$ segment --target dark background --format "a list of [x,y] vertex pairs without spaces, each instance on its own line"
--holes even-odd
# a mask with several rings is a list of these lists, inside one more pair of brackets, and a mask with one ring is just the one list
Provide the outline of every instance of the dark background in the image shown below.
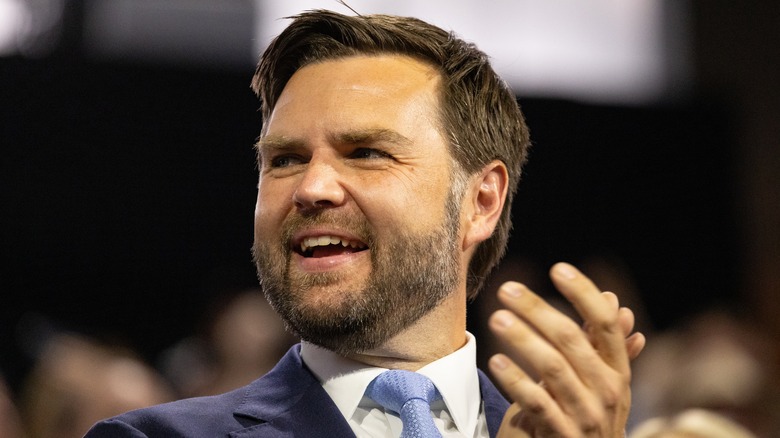
[[[130,61],[102,61],[82,55],[77,32],[71,30],[55,52],[41,59],[0,58],[0,326],[0,370],[16,390],[33,359],[38,340],[50,329],[74,330],[128,345],[153,363],[160,351],[193,331],[215,295],[225,290],[256,286],[250,255],[256,176],[251,146],[260,131],[258,103],[248,87],[253,69],[225,71]],[[694,84],[692,92],[666,103],[636,107],[594,105],[558,100],[520,98],[535,144],[514,208],[515,226],[509,254],[530,258],[544,266],[560,260],[577,262],[593,255],[622,260],[636,282],[653,327],[664,330],[702,309],[719,305],[750,316],[769,333],[778,334],[773,308],[777,310],[778,214],[778,91],[778,29],[780,8],[771,0],[738,4],[717,1],[692,3]]]

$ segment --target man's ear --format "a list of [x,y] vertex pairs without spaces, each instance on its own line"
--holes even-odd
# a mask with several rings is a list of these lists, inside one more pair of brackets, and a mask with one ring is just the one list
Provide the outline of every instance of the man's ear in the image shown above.
[[494,160],[484,167],[480,173],[472,176],[467,196],[464,200],[464,224],[463,249],[470,249],[491,236],[500,217],[505,204],[508,187],[508,174],[505,164],[499,160]]

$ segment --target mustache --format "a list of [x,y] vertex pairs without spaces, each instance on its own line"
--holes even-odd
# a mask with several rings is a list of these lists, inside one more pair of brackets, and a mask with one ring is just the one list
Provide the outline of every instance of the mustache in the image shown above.
[[347,231],[354,235],[371,248],[375,240],[375,234],[367,219],[363,216],[330,210],[323,210],[316,213],[304,215],[296,214],[291,214],[283,221],[281,229],[281,241],[287,248],[291,248],[293,236],[302,229],[319,226],[330,227]]

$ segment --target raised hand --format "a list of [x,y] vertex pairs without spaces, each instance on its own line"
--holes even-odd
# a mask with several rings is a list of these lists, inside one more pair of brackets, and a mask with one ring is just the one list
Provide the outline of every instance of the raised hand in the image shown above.
[[582,327],[520,283],[506,282],[499,290],[499,300],[506,307],[490,316],[489,326],[503,346],[504,353],[493,356],[489,362],[490,369],[498,384],[514,403],[506,413],[498,437],[623,437],[631,402],[630,381],[630,360],[636,357],[644,347],[645,339],[641,333],[632,333],[635,318],[630,309],[620,307],[616,294],[601,291],[585,276],[570,264],[558,263],[551,270],[550,275],[556,287],[574,307],[585,323]]

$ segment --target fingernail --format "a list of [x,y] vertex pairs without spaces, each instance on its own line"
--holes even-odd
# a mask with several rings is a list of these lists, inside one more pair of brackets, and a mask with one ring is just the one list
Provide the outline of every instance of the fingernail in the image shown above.
[[500,291],[510,298],[517,298],[521,296],[522,292],[522,288],[519,284],[515,283],[505,283],[502,287]]
[[570,265],[565,263],[560,263],[556,265],[555,272],[564,278],[568,280],[573,280],[576,276],[576,272],[574,268]]
[[507,328],[514,324],[514,319],[507,311],[503,310],[498,310],[500,311],[495,312],[493,316],[493,324],[496,328],[503,329]]
[[492,365],[495,369],[502,370],[507,368],[509,364],[508,360],[504,357],[500,355],[494,355],[490,360],[490,361]]

